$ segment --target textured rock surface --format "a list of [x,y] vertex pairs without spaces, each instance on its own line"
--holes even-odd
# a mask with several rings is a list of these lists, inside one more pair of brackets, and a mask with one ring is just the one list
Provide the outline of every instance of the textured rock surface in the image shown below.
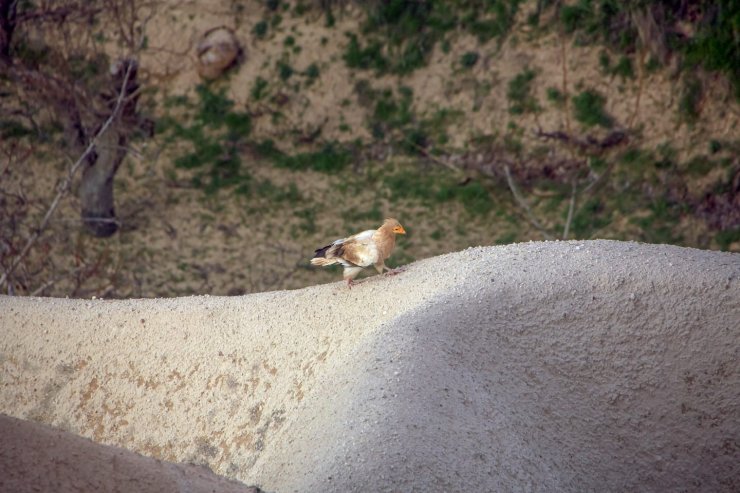
[[206,32],[196,48],[198,60],[197,67],[198,74],[205,79],[212,80],[218,78],[229,68],[235,64],[239,55],[241,50],[238,42],[232,30],[222,26],[222,27],[213,28]]
[[471,249],[411,264],[400,276],[369,278],[349,291],[339,283],[298,290],[228,298],[205,297],[121,301],[0,298],[1,412],[50,424],[87,437],[166,460],[206,464],[217,473],[272,491],[487,491],[738,491],[740,480],[740,255],[666,246],[596,241],[522,244]]
[[142,456],[121,448],[101,445],[80,437],[36,423],[0,415],[0,434],[2,441],[0,448],[0,491],[17,493],[34,492],[79,493],[121,492],[156,493],[182,492],[199,493],[259,493],[259,489],[251,488],[218,476],[201,466],[178,465]]

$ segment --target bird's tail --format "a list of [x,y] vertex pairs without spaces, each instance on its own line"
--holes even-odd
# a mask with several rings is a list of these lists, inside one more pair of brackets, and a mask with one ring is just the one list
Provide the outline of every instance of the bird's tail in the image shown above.
[[319,249],[315,250],[314,258],[311,259],[311,265],[324,266],[333,265],[339,262],[330,250],[333,245],[328,245]]
[[340,262],[335,258],[315,258],[311,259],[311,265],[322,266],[326,266],[335,264]]

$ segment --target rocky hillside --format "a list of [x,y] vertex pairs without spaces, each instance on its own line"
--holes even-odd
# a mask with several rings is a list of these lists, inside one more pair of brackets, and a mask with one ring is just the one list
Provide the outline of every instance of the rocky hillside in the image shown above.
[[[335,2],[225,1],[208,2],[129,2],[131,10],[97,12],[94,23],[76,26],[87,35],[71,49],[56,42],[64,32],[62,26],[23,24],[16,31],[15,57],[21,62],[44,48],[63,58],[80,52],[80,80],[96,81],[110,59],[133,52],[139,61],[139,111],[155,128],[153,136],[137,132],[115,180],[118,233],[107,241],[87,237],[79,224],[79,205],[73,188],[11,278],[14,292],[59,295],[125,297],[206,293],[238,293],[305,286],[339,276],[310,270],[307,260],[315,248],[354,231],[377,226],[385,216],[398,217],[410,233],[392,260],[397,264],[469,246],[552,238],[612,238],[730,250],[740,250],[740,160],[737,43],[733,23],[739,15],[733,3],[571,1],[567,2],[506,0]],[[3,143],[10,155],[3,182],[3,269],[16,259],[53,200],[54,184],[70,165],[62,153],[67,138],[50,115],[34,128],[21,111],[19,118],[2,117]],[[3,103],[20,108],[33,102],[8,81]],[[120,29],[122,17],[133,30]]]

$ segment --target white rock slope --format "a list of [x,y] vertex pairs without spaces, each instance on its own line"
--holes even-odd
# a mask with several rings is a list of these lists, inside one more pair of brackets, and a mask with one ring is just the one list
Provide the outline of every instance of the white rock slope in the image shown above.
[[0,298],[1,360],[0,412],[40,422],[161,459],[207,465],[216,472],[269,491],[740,491],[740,255],[674,247],[603,241],[523,244],[472,249],[418,262],[396,277],[366,279],[349,291],[341,283],[233,298],[210,297],[119,301]]

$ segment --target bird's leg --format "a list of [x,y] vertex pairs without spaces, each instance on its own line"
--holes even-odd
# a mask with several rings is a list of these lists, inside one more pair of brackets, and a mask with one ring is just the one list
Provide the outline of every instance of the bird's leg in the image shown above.
[[385,268],[389,271],[384,275],[389,276],[393,276],[401,273],[405,271],[407,269],[404,267],[398,267],[394,269],[391,269],[387,267]]
[[358,266],[345,266],[343,277],[347,282],[348,287],[350,290],[354,280],[354,278],[358,276],[362,270],[362,267]]
[[383,261],[379,263],[375,264],[375,267],[379,274],[382,274],[387,271],[387,272],[391,272],[394,270],[385,265]]

